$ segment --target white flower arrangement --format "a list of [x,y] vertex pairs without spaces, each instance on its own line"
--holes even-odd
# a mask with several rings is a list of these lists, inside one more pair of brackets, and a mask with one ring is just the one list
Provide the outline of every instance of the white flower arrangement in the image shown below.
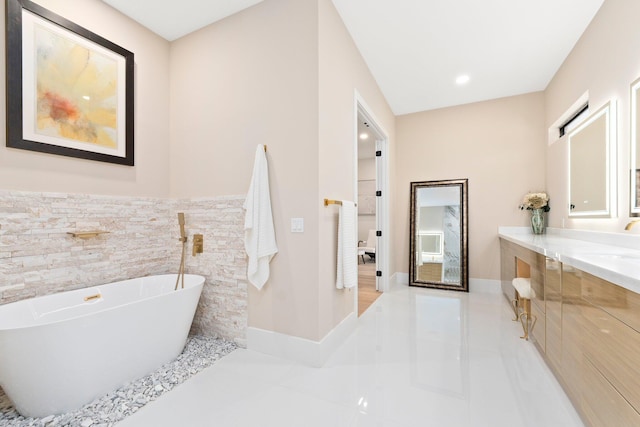
[[523,202],[519,207],[520,210],[527,210],[542,209],[547,213],[550,209],[549,202],[549,198],[546,192],[538,192],[536,193],[529,193],[525,195]]

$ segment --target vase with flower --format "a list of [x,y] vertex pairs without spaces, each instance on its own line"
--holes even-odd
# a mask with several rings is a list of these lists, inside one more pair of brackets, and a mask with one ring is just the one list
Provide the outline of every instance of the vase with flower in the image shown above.
[[533,234],[543,234],[545,225],[544,216],[544,212],[548,212],[550,209],[548,195],[544,192],[538,192],[536,193],[529,193],[525,195],[523,202],[519,207],[520,210],[527,210],[531,211],[531,223]]

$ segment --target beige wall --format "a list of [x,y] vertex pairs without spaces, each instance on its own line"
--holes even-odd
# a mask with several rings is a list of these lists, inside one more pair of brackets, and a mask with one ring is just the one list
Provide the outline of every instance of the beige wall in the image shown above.
[[[171,195],[175,197],[208,196],[246,194],[251,177],[256,145],[262,143],[268,146],[269,173],[273,213],[279,252],[272,261],[270,279],[260,292],[249,284],[249,326],[315,340],[318,339],[318,184],[318,108],[317,5],[313,0],[268,0],[178,40],[171,45],[171,148],[172,170]],[[291,217],[304,217],[305,233],[290,233]]]
[[337,210],[335,206],[324,207],[321,202],[323,198],[355,200],[356,194],[356,122],[357,118],[355,100],[356,91],[367,105],[380,126],[387,132],[390,143],[390,158],[394,157],[395,143],[394,116],[330,0],[318,0],[319,32],[319,148],[318,152],[319,168],[319,194],[315,203],[318,208],[320,221],[318,234],[319,250],[318,261],[321,267],[319,272],[320,334],[321,338],[354,310],[354,292],[335,290]]
[[[567,145],[566,138],[550,146],[547,151],[547,189],[552,200],[559,200],[563,203],[553,205],[549,217],[550,226],[592,230],[621,232],[629,219],[630,123],[630,84],[640,76],[640,27],[637,22],[640,15],[640,2],[633,0],[607,0],[582,36],[545,91],[546,116],[545,128],[550,127],[584,92],[588,91],[591,112],[595,111],[612,99],[617,99],[618,169],[617,187],[618,191],[618,217],[610,219],[569,219],[567,213]],[[640,232],[638,227],[631,232]]]
[[[57,191],[98,194],[135,195],[187,198],[245,194],[249,186],[256,144],[267,143],[273,208],[279,252],[271,264],[271,279],[261,293],[249,287],[249,326],[319,341],[353,310],[353,293],[335,290],[335,238],[337,211],[322,207],[322,197],[353,199],[355,192],[355,92],[361,95],[393,143],[394,117],[342,23],[330,0],[269,0],[180,39],[171,44],[97,0],[84,0],[82,7],[60,0],[39,0],[43,6],[136,53],[136,164],[133,168],[0,147],[0,188],[36,191]],[[290,233],[290,218],[304,217],[305,233]]]
[[[78,7],[78,3],[62,0],[35,0],[42,6],[133,52],[135,56],[135,167],[131,167],[7,148],[5,141],[5,131],[0,132],[0,188],[5,189],[119,195],[168,196],[169,185],[169,43],[98,0],[82,0],[82,7]],[[0,79],[5,79],[5,63],[4,46],[5,28],[5,7],[1,7],[0,34],[3,53],[0,57]],[[0,103],[0,126],[4,129],[6,125],[5,101]],[[0,87],[1,98],[5,99],[5,86]]]
[[544,189],[545,163],[544,99],[541,92],[401,116],[396,120],[397,155],[397,184],[394,188],[396,195],[394,204],[396,223],[393,252],[396,256],[397,271],[407,272],[409,265],[409,194],[410,182],[419,181],[469,178],[469,278],[498,280],[500,276],[498,226],[507,225],[527,226],[529,215],[516,209],[527,192]]
[[[335,244],[337,209],[322,206],[322,197],[352,199],[354,195],[355,90],[359,90],[384,121],[383,126],[393,130],[393,116],[341,22],[330,0],[268,0],[174,42],[171,47],[171,151],[172,167],[171,196],[192,197],[247,193],[256,143],[267,143],[272,203],[279,253],[272,261],[270,279],[260,292],[249,286],[249,326],[319,341],[353,310],[353,293],[335,290]],[[290,233],[290,219],[304,217],[305,233]]]
[[369,158],[365,159],[358,159],[358,180],[372,180],[376,179],[376,169],[375,158]]

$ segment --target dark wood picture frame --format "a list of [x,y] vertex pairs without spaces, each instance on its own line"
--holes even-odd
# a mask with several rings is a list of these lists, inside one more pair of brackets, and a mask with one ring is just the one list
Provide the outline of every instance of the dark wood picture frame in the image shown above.
[[[130,166],[134,166],[134,54],[102,37],[28,0],[6,0],[6,143],[8,147]],[[35,77],[29,88],[23,78],[23,68],[35,68],[35,64],[25,67],[34,55],[34,52],[23,52],[23,21],[25,16],[42,26],[53,25],[63,38],[68,34],[69,40],[78,40],[89,49],[94,49],[117,64],[117,78],[116,89],[119,95],[115,97],[115,117],[112,134],[115,148],[99,146],[88,141],[66,139],[64,135],[47,135],[34,137],[35,132],[25,135],[25,126],[37,121],[35,94],[25,102],[25,92],[33,94],[37,91]],[[31,102],[35,105],[30,111],[30,117],[25,117],[25,108],[29,108]]]

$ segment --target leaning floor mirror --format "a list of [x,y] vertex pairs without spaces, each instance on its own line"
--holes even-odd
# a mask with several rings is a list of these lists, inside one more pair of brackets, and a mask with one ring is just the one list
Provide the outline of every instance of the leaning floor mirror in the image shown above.
[[446,180],[411,182],[410,213],[410,256],[409,285],[415,286],[468,292],[468,272],[467,189],[468,179]]

